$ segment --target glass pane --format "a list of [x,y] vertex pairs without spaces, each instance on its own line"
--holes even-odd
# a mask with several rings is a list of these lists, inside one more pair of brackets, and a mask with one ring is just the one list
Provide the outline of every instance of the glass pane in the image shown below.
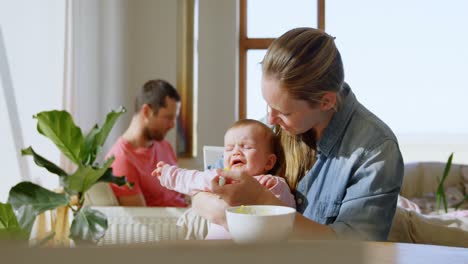
[[266,113],[266,104],[262,97],[261,90],[261,62],[263,58],[266,53],[266,50],[247,50],[247,71],[246,102],[246,114],[247,118],[255,119],[259,120],[265,117]]
[[[454,143],[468,145],[468,120],[466,102],[468,95],[468,84],[466,80],[468,65],[468,19],[466,12],[468,8],[468,2],[462,0],[446,2],[421,0],[407,1],[403,0],[385,1],[360,0],[356,1],[328,1],[326,8],[326,22],[327,32],[335,36],[344,61],[347,82],[351,85],[359,100],[388,124],[394,131],[402,142],[441,144]],[[450,153],[443,153],[444,161]]]
[[290,29],[297,27],[317,27],[317,4],[316,0],[290,0],[286,1],[282,0],[247,0],[247,38],[275,38],[281,35]]
[[[40,2],[32,0],[23,0],[19,1],[0,1],[0,24],[3,35],[8,65],[11,76],[14,95],[16,99],[16,107],[18,111],[19,122],[23,139],[24,147],[32,146],[35,151],[54,163],[59,164],[59,152],[50,140],[38,133],[37,128],[37,120],[31,117],[41,111],[56,109],[62,109],[63,68],[64,60],[64,34],[65,2],[60,0],[49,0]],[[35,182],[40,183],[47,188],[53,188],[57,187],[58,180],[56,176],[51,176],[46,170],[34,164],[33,159],[29,156],[21,157],[28,160],[30,177]],[[10,159],[15,159],[15,163],[8,164],[6,171],[2,169],[2,174],[11,178],[6,181],[10,184],[20,179],[16,156],[12,155],[10,151],[21,151],[13,146],[0,150],[3,152],[1,156],[10,154]],[[5,127],[7,135],[12,135],[10,122]],[[1,189],[0,197],[5,198],[5,189]],[[7,104],[1,103],[2,112]],[[2,96],[0,100],[5,100]]]
[[[4,87],[2,85],[3,82],[0,82],[0,117],[2,121],[0,124],[0,131],[2,131],[2,135],[0,138],[0,145],[2,146],[2,150],[0,152],[0,159],[2,162],[2,172],[4,176],[2,178],[2,184],[0,184],[0,202],[5,203],[7,201],[10,188],[16,184],[21,180],[19,166],[17,156],[13,154],[16,151],[13,139],[12,130],[10,125],[7,107],[3,91]],[[4,69],[0,69],[2,71],[0,77],[4,74]]]

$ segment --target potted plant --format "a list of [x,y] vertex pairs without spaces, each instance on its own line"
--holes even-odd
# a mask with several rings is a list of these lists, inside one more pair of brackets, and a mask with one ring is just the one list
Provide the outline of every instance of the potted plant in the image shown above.
[[[444,188],[445,181],[450,171],[452,164],[453,157],[454,153],[451,153],[445,165],[442,177],[438,178],[438,184],[436,192],[436,212],[441,213],[440,207],[443,206],[444,211],[442,212],[448,213],[448,205],[445,192],[445,186]],[[454,205],[453,204],[453,209],[458,210],[461,205],[467,200],[468,200],[468,194],[465,194],[465,196],[461,201]]]
[[452,152],[445,165],[443,173],[441,178],[438,178],[438,184],[436,192],[436,210],[438,213],[442,204],[443,207],[446,214],[448,212],[448,208],[446,198],[444,184],[447,177],[450,171],[452,163],[453,158],[453,154]]
[[[63,207],[73,210],[73,219],[68,232],[70,237],[75,243],[86,242],[96,242],[103,237],[107,229],[107,217],[102,213],[84,205],[86,192],[95,184],[99,182],[113,183],[120,186],[125,185],[131,186],[125,177],[115,177],[112,173],[111,165],[114,159],[112,156],[101,164],[95,162],[109,133],[117,120],[126,110],[121,106],[118,110],[109,112],[102,127],[95,126],[84,136],[80,127],[76,126],[71,115],[66,111],[57,110],[41,112],[32,117],[38,120],[37,127],[38,132],[50,139],[67,158],[74,164],[75,169],[69,173],[37,153],[30,147],[21,150],[22,155],[28,155],[33,157],[35,164],[58,176],[63,192],[59,193],[51,191],[31,182],[22,182],[11,188],[7,204],[0,204],[0,238],[25,240],[29,238],[36,217],[45,211]],[[53,238],[57,235],[52,232],[44,240]]]

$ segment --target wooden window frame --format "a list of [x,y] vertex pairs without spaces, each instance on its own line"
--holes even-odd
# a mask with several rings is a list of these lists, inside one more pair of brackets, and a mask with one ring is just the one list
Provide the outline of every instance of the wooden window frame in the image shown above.
[[182,99],[178,123],[176,134],[176,150],[178,158],[192,158],[197,156],[197,149],[195,140],[197,136],[194,127],[194,116],[196,113],[193,108],[195,94],[194,89],[194,79],[193,75],[194,67],[194,36],[195,14],[195,0],[185,0],[179,1],[178,18],[181,23],[178,26],[177,79],[177,88]]
[[[254,49],[267,49],[272,42],[273,42],[274,38],[247,38],[247,0],[240,0],[240,6],[239,13],[240,17],[239,22],[239,82],[239,114],[238,119],[246,118],[247,114],[247,108],[246,104],[247,96],[247,82],[247,51]],[[319,29],[325,30],[325,0],[317,0],[317,24]]]

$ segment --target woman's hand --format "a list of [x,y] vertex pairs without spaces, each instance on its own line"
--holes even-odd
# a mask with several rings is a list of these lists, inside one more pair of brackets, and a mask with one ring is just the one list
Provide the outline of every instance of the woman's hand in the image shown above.
[[[232,206],[241,205],[250,205],[255,204],[259,205],[263,204],[268,205],[282,205],[282,202],[267,189],[258,182],[254,177],[246,175],[245,173],[238,171],[221,171],[219,175],[212,180],[213,192],[223,199],[228,204]],[[219,185],[219,177],[225,177],[225,184],[222,186]]]

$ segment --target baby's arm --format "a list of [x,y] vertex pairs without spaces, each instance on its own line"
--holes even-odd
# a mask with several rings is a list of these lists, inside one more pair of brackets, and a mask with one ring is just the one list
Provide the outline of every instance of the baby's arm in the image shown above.
[[162,186],[168,189],[173,190],[188,195],[193,195],[201,191],[212,191],[211,180],[218,174],[217,170],[208,170],[204,171],[190,170],[179,168],[177,166],[173,166],[165,164],[159,168],[158,165],[151,175],[158,177],[160,182]]
[[296,208],[296,205],[294,197],[290,190],[288,185],[284,179],[280,177],[276,176],[268,175],[262,175],[258,176],[254,176],[262,185],[266,187],[278,198],[286,205],[293,208]]

